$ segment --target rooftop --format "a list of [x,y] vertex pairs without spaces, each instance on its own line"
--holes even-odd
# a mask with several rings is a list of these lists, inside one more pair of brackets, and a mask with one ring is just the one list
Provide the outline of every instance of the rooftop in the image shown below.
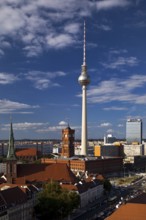
[[144,220],[146,217],[146,193],[144,193],[135,198],[131,199],[128,203],[121,206],[110,216],[105,219],[108,220],[139,220]]
[[56,163],[54,164],[18,164],[17,167],[17,175],[18,177],[16,181],[18,182],[16,183],[31,182],[39,182],[50,181],[52,178],[52,180],[66,182],[71,183],[75,183],[77,180],[76,176],[73,173],[66,164],[62,164]]
[[38,151],[37,150],[34,146],[33,148],[28,148],[16,149],[16,151],[15,152],[17,157],[22,156],[20,157],[25,156],[37,156]]

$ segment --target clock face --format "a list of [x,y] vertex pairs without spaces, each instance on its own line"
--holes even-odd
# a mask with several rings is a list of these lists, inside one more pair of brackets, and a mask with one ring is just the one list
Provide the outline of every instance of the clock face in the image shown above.
[[66,139],[68,136],[66,133],[65,135]]

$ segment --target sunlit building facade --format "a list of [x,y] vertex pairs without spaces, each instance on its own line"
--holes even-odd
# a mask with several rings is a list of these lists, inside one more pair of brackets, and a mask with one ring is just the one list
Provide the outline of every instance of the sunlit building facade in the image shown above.
[[142,120],[140,119],[128,119],[126,123],[126,138],[127,144],[141,144],[142,142]]

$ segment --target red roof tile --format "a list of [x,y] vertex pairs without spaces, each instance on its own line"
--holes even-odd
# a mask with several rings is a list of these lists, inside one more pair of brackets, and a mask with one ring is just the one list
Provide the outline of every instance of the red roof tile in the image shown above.
[[16,183],[23,182],[43,182],[47,181],[54,180],[62,182],[70,182],[75,183],[77,180],[76,176],[73,173],[66,164],[62,164],[56,163],[58,164],[18,164],[17,167],[17,174],[18,178],[16,179]]
[[37,149],[35,148],[24,148],[20,149],[16,149],[16,156],[18,157],[22,156],[20,157],[27,156],[37,156]]
[[118,209],[110,216],[107,218],[105,219],[108,220],[144,220],[146,217],[146,205],[140,204],[136,204],[128,203],[125,205],[123,205]]
[[128,202],[127,204],[121,206],[110,216],[105,219],[110,220],[144,220],[146,217],[146,193],[144,193],[129,201]]

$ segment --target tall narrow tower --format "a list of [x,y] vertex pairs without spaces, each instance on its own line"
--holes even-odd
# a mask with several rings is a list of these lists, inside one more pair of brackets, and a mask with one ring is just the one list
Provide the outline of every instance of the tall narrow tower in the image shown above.
[[10,135],[9,144],[7,156],[6,165],[7,163],[6,168],[7,182],[9,183],[13,183],[14,180],[17,176],[17,159],[15,154],[14,139],[13,130],[12,123],[11,121],[10,130]]
[[75,130],[71,129],[68,124],[68,127],[62,130],[62,156],[68,158],[74,156],[74,136]]
[[10,128],[10,134],[9,143],[7,155],[7,160],[16,160],[15,150],[14,143],[14,139],[13,128],[12,123],[11,121]]
[[85,20],[84,23],[84,36],[83,53],[83,63],[81,67],[81,74],[78,79],[78,81],[82,87],[82,126],[81,143],[81,155],[87,155],[87,112],[86,95],[86,90],[87,86],[90,82],[90,79],[87,73],[86,56],[86,29]]

